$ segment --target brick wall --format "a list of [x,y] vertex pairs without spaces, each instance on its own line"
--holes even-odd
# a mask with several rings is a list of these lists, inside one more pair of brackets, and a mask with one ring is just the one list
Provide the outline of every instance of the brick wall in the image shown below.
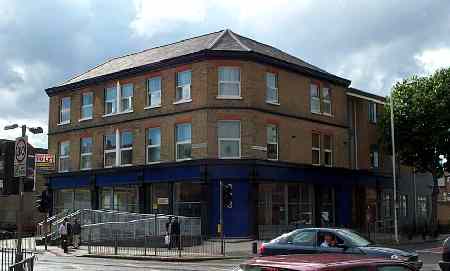
[[[332,116],[326,116],[310,113],[309,86],[313,79],[291,72],[248,61],[208,60],[159,71],[153,71],[130,78],[118,78],[121,84],[134,83],[133,112],[104,118],[104,89],[108,86],[114,86],[117,81],[111,81],[81,89],[77,89],[50,97],[49,136],[49,152],[57,155],[59,142],[70,139],[71,170],[79,169],[80,136],[92,136],[94,141],[93,168],[103,167],[103,137],[106,133],[116,129],[132,129],[134,137],[133,164],[145,164],[145,128],[160,126],[162,138],[161,159],[167,161],[175,161],[174,136],[174,128],[176,123],[192,119],[192,144],[208,143],[192,150],[193,158],[218,158],[217,133],[217,121],[230,118],[241,120],[241,128],[242,158],[266,159],[266,152],[259,150],[254,150],[251,146],[266,146],[266,123],[276,123],[279,128],[279,158],[284,161],[311,164],[311,135],[313,131],[333,135],[333,158],[335,166],[350,167],[349,148],[349,136],[347,114],[347,97],[344,88],[322,82],[320,84],[329,86],[332,91]],[[241,70],[241,93],[242,99],[234,100],[217,99],[218,89],[218,69],[222,66],[238,66]],[[192,102],[174,105],[176,71],[192,69],[192,83],[191,90]],[[162,106],[158,108],[144,109],[147,104],[147,79],[155,76],[162,76]],[[280,106],[266,104],[266,72],[273,72],[278,74]],[[79,122],[80,116],[81,92],[94,91],[94,115],[92,120]],[[71,124],[58,126],[60,99],[68,95],[71,97]]]

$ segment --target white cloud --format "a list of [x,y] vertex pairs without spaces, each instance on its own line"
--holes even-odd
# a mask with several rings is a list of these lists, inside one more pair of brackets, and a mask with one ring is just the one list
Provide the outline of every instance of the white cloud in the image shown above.
[[442,47],[444,48],[433,49],[429,49],[425,50],[420,53],[415,55],[414,57],[418,65],[423,68],[423,71],[427,74],[431,74],[437,70],[437,69],[450,67],[450,47]]
[[187,23],[199,23],[205,21],[207,10],[207,0],[178,1],[174,0],[154,1],[135,0],[134,4],[136,11],[136,16],[133,21],[131,21],[130,26],[134,33],[138,35],[150,37],[157,33],[169,32],[180,24]]

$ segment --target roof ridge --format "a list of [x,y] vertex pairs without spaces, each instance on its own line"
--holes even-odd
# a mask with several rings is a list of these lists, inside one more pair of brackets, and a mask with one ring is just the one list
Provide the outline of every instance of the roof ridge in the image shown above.
[[[226,32],[228,32],[235,41],[239,43],[238,44],[246,50],[249,51],[251,51],[251,49],[240,41],[234,34],[231,30],[227,29]],[[243,36],[238,35],[241,37]]]
[[210,45],[208,45],[207,49],[212,49],[217,43],[224,35],[227,31],[229,29],[224,29],[226,30],[221,30],[222,32],[218,37],[217,36]]
[[243,36],[237,33],[234,33],[235,35],[240,37],[241,38],[247,39],[258,44],[266,46],[271,48],[288,55],[298,60],[314,67],[321,70],[324,72],[329,73],[329,72],[310,63],[292,54],[286,52],[278,48],[273,46],[256,40],[248,37],[247,36]]
[[221,32],[225,32],[227,29],[223,29],[221,30],[204,34],[181,40],[174,42],[145,49],[140,51],[127,54],[121,56],[113,57],[108,59],[104,62],[95,66],[90,69],[71,78],[62,83],[63,84],[75,79],[89,72],[114,60],[135,55],[146,52],[146,51],[153,50],[159,48],[165,47],[190,40],[214,34]]

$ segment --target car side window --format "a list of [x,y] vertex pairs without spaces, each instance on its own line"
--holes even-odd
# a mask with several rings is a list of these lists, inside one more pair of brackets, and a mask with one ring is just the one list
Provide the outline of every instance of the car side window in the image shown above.
[[293,244],[295,245],[304,246],[314,246],[315,244],[315,238],[316,236],[314,231],[301,231],[292,235],[289,241]]
[[331,247],[337,247],[335,246],[344,244],[344,241],[339,237],[335,234],[331,232],[321,231],[319,231],[317,235],[317,242],[318,246],[320,246],[325,243],[329,244],[326,246]]
[[403,265],[382,265],[384,266],[379,266],[375,269],[378,271],[411,271],[411,269]]

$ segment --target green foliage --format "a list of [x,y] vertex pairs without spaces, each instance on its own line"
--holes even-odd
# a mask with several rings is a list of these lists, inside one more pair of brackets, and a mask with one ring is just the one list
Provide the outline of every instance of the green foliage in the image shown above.
[[[450,122],[450,68],[437,71],[433,75],[425,77],[419,77],[415,76],[398,83],[393,87],[392,93],[392,97],[394,105],[394,116],[396,151],[397,157],[403,164],[414,167],[420,171],[426,171],[431,172],[435,177],[439,169],[439,155],[443,155],[449,159],[450,151],[449,134]],[[386,106],[380,120],[380,126],[379,130],[380,140],[384,146],[388,147],[387,151],[391,150],[390,119],[390,98],[388,98]],[[450,166],[448,162],[446,166]]]

